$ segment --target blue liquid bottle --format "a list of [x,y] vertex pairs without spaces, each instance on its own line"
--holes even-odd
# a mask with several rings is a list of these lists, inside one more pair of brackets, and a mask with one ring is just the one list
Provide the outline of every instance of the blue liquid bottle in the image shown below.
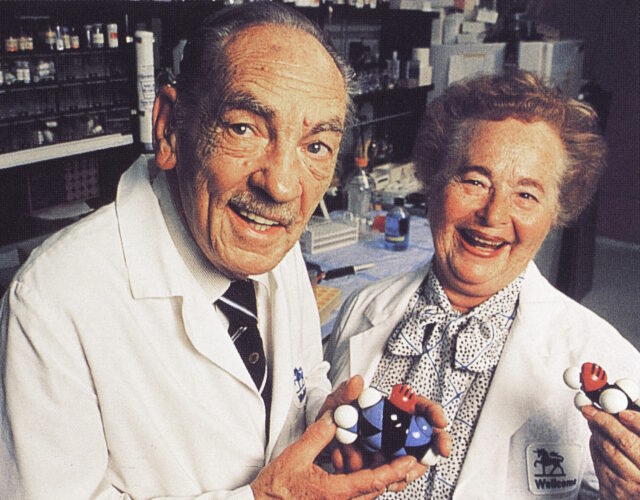
[[409,239],[410,216],[404,207],[404,198],[397,196],[394,200],[394,207],[386,214],[385,231],[385,245],[387,249],[399,251],[408,249]]

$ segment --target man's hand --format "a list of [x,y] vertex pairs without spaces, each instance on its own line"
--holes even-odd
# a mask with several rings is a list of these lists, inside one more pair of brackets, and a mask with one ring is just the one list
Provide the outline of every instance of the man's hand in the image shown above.
[[383,493],[388,486],[406,482],[411,467],[417,463],[415,457],[405,457],[373,469],[366,469],[350,474],[329,474],[313,462],[320,453],[334,438],[336,429],[330,412],[326,412],[321,418],[309,427],[297,442],[287,447],[277,459],[262,470],[258,476],[250,485],[257,500],[268,498],[297,499],[345,499],[352,498],[371,499]]
[[599,410],[593,406],[589,405],[582,408],[582,412],[587,420],[592,433],[590,444],[591,454],[599,482],[600,498],[605,499],[630,499],[640,498],[640,413],[628,410],[619,413],[618,417]]

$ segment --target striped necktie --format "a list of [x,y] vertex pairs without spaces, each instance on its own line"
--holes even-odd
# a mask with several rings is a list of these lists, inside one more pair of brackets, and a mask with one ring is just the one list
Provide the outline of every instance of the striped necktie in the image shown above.
[[253,282],[249,280],[233,281],[228,289],[218,300],[216,304],[229,321],[229,335],[263,399],[266,412],[266,428],[268,436],[270,406],[271,400],[271,385],[262,340],[259,332],[257,323],[256,300]]

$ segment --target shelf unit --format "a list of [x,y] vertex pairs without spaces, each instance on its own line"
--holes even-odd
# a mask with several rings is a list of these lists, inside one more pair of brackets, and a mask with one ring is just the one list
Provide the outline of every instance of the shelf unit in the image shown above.
[[[18,16],[50,16],[75,26],[97,22],[118,22],[121,47],[113,49],[48,52],[38,50],[29,54],[1,54],[0,60],[8,66],[26,57],[31,62],[53,60],[56,70],[55,79],[0,87],[0,194],[6,202],[0,209],[0,226],[11,228],[0,236],[0,245],[16,240],[36,236],[39,230],[32,227],[31,215],[41,209],[42,203],[34,204],[34,195],[46,192],[43,188],[55,184],[62,203],[65,195],[58,180],[80,164],[88,164],[92,173],[98,165],[100,194],[87,201],[96,207],[113,199],[118,178],[142,149],[137,143],[135,60],[133,44],[124,45],[124,35],[142,27],[155,33],[154,56],[157,71],[172,66],[172,49],[193,31],[205,16],[224,7],[223,1],[124,1],[108,0],[101,2],[75,0],[21,1],[3,1],[3,18],[0,22],[0,34]],[[379,2],[376,9],[322,3],[319,8],[297,7],[300,11],[323,27],[330,35],[339,51],[348,59],[351,42],[371,41],[382,60],[390,58],[392,50],[397,50],[402,60],[410,57],[412,47],[429,47],[431,21],[438,13],[390,10],[388,4]],[[375,135],[393,141],[396,158],[405,158],[409,155],[429,87],[378,90],[355,96],[356,107],[371,109],[373,114],[351,128],[354,134],[362,124]],[[351,166],[353,141],[348,132],[342,147],[340,175]],[[38,134],[38,127],[56,121],[58,134]],[[90,125],[85,119],[89,115],[94,119]],[[57,202],[55,195],[46,202]]]

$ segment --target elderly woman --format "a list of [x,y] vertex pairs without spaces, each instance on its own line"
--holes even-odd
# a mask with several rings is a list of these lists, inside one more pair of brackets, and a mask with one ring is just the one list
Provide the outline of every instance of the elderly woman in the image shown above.
[[589,201],[605,163],[605,146],[597,131],[595,114],[590,108],[546,87],[533,75],[521,72],[504,76],[484,76],[453,85],[429,106],[417,141],[416,162],[427,190],[428,213],[435,249],[434,257],[413,273],[374,284],[351,297],[343,307],[327,350],[334,385],[361,373],[366,383],[386,394],[398,382],[409,383],[419,393],[440,403],[445,411],[453,444],[450,458],[441,461],[401,493],[386,493],[400,498],[519,499],[543,495],[569,497],[600,488],[601,498],[640,498],[640,414],[626,410],[615,417],[588,406],[580,413],[573,405],[573,393],[563,384],[564,369],[592,360],[619,376],[640,379],[640,355],[612,326],[551,286],[541,275],[532,260],[550,230],[574,219]]

